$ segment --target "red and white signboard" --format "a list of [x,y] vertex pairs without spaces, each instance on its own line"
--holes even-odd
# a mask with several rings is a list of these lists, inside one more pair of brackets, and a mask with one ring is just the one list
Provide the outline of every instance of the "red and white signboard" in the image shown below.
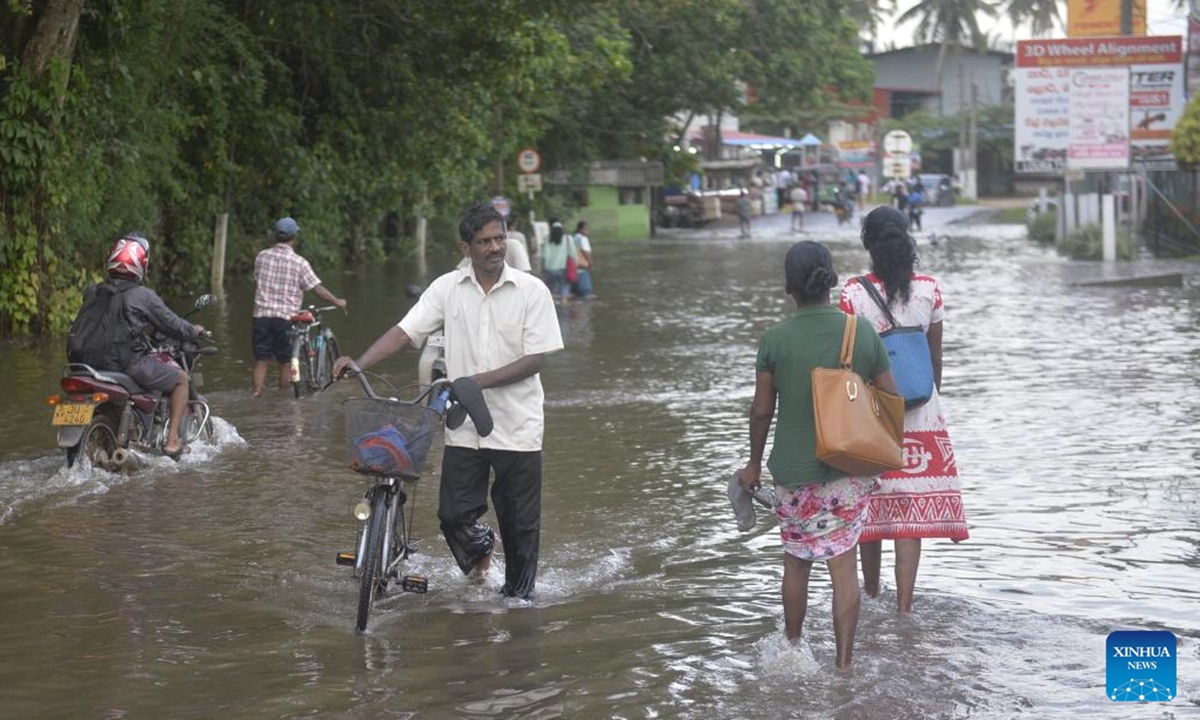
[[[1175,166],[1168,147],[1171,132],[1185,105],[1182,37],[1164,37],[1125,37],[1019,41],[1015,72],[1016,99],[1015,168],[1018,172],[1060,173],[1067,168],[1072,126],[1076,133],[1085,133],[1085,118],[1072,118],[1072,70],[1088,68],[1128,68],[1128,102],[1127,111],[1130,165],[1142,168],[1170,169]],[[1081,153],[1101,152],[1094,148]]]
[[523,173],[536,173],[540,169],[541,163],[540,155],[535,148],[525,148],[520,151],[518,155],[518,168]]

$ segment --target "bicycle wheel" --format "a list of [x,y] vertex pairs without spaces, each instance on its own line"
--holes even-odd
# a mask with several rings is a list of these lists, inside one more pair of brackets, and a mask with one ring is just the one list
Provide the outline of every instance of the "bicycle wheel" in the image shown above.
[[292,360],[293,365],[291,380],[295,398],[300,398],[302,394],[302,386],[306,384],[305,376],[308,366],[308,345],[307,340],[303,338],[299,338],[293,343]]
[[373,492],[371,517],[365,530],[367,534],[360,578],[360,590],[355,630],[357,635],[365,632],[371,607],[377,594],[382,588],[384,583],[382,561],[387,555],[383,547],[388,506],[387,502],[389,494],[383,487],[377,487]]
[[331,333],[324,337],[317,355],[316,390],[321,391],[332,382],[332,371],[333,363],[339,355],[336,338]]

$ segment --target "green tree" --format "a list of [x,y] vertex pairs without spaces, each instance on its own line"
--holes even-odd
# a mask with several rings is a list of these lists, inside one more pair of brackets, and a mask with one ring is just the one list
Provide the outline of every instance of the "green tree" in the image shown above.
[[1059,7],[1059,3],[1055,0],[1008,0],[1006,7],[1007,14],[1018,24],[1028,22],[1032,34],[1037,38],[1051,34],[1055,29],[1063,26],[1063,20]]

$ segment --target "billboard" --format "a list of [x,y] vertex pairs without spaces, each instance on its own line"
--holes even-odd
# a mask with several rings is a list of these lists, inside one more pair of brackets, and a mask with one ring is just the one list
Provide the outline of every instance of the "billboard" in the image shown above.
[[1185,105],[1182,37],[1172,36],[1019,41],[1014,71],[1016,110],[1015,147],[1015,170],[1027,173],[1060,173],[1066,170],[1072,123],[1072,69],[1128,67],[1128,105],[1125,114],[1128,120],[1129,158],[1132,166],[1149,169],[1174,169],[1174,162],[1168,147],[1171,132]]
[[[1068,37],[1097,37],[1123,35],[1121,19],[1123,0],[1068,0],[1068,12],[1067,31]],[[1146,36],[1147,0],[1128,0],[1131,4],[1131,36]]]

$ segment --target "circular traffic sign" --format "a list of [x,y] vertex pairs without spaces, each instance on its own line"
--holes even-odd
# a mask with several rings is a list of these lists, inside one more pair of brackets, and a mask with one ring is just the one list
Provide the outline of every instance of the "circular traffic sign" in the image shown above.
[[518,157],[518,167],[522,173],[535,173],[540,169],[541,161],[540,155],[535,148],[525,148],[520,151]]
[[886,134],[883,141],[885,152],[894,155],[906,155],[912,151],[913,145],[911,136],[906,132],[902,130],[893,130]]

